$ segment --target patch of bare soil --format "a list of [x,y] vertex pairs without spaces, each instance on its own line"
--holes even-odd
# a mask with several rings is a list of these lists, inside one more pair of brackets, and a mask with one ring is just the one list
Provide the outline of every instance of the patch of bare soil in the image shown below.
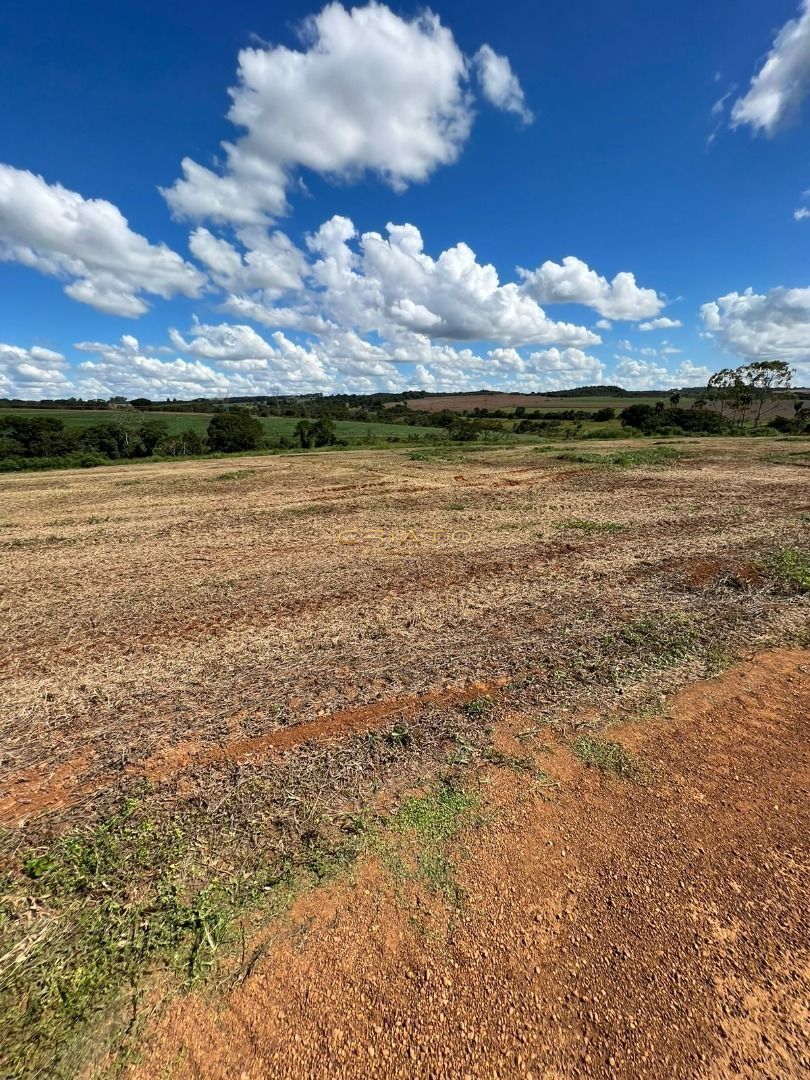
[[[810,959],[805,922],[809,852],[807,717],[810,713],[810,658],[805,650],[783,649],[761,654],[720,678],[694,685],[672,697],[665,719],[615,731],[612,736],[639,755],[651,770],[645,782],[629,783],[581,767],[562,746],[538,758],[561,782],[557,795],[540,797],[524,773],[493,771],[488,798],[494,816],[484,828],[466,831],[456,855],[465,901],[455,910],[429,892],[391,889],[383,872],[370,866],[352,883],[317,892],[299,904],[290,922],[221,1009],[198,995],[178,1000],[151,1035],[149,1056],[130,1072],[133,1078],[458,1077],[797,1078],[808,1074],[808,979]],[[517,714],[507,721],[513,736],[528,719]]]

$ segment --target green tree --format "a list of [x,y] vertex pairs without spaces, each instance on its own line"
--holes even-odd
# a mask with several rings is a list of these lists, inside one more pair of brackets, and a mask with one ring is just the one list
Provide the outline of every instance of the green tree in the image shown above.
[[67,430],[60,419],[53,417],[32,417],[13,415],[0,417],[0,457],[39,457],[62,456],[76,449],[80,441],[77,432]]
[[132,444],[130,433],[122,424],[110,422],[88,426],[81,433],[80,438],[83,447],[89,450],[95,451],[112,459],[125,458],[131,456]]
[[335,424],[331,419],[325,418],[320,418],[312,427],[310,432],[313,446],[318,447],[328,445],[333,445],[338,442]]
[[215,452],[235,452],[261,449],[264,444],[264,431],[260,422],[246,410],[234,409],[213,415],[208,427],[208,441],[210,449]]
[[145,455],[149,456],[154,453],[155,449],[161,441],[167,437],[168,433],[168,427],[165,421],[161,420],[153,419],[144,422],[139,429],[138,433]]
[[710,401],[719,403],[720,416],[724,414],[725,409],[739,392],[740,386],[739,375],[733,369],[725,368],[712,375],[708,381],[706,398]]
[[780,393],[790,389],[793,371],[785,361],[772,360],[752,362],[737,369],[737,373],[752,404],[756,405],[754,424],[758,427],[764,404]]
[[310,449],[312,445],[312,429],[313,425],[308,419],[300,419],[294,430],[294,436],[299,442],[302,449]]
[[451,440],[464,442],[477,440],[479,432],[477,425],[470,419],[463,417],[456,417],[447,431]]

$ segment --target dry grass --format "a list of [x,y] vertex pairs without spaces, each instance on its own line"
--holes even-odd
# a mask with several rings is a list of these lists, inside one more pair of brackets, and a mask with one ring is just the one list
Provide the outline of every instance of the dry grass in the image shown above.
[[[678,584],[670,569],[679,558],[715,559],[732,550],[769,551],[796,545],[805,499],[795,471],[760,461],[761,443],[692,442],[693,458],[673,466],[621,474],[558,462],[522,451],[478,453],[463,461],[416,463],[395,453],[248,462],[237,483],[209,483],[223,472],[220,463],[203,462],[9,478],[0,482],[0,544],[5,568],[2,654],[7,707],[2,731],[6,769],[51,768],[76,755],[118,771],[179,742],[219,743],[394,695],[424,692],[442,684],[506,677],[533,667],[535,658],[558,644],[589,609],[600,610],[606,622],[661,602],[662,574],[671,588]],[[589,529],[570,530],[570,521],[588,521]]]
[[[762,457],[781,448],[769,440],[682,440],[682,459],[625,470],[595,466],[589,455],[622,452],[622,443],[587,443],[587,461],[564,461],[523,449],[480,451],[443,460],[416,460],[396,451],[242,460],[237,473],[207,461],[7,477],[0,480],[0,551],[4,567],[0,653],[3,693],[0,823],[8,826],[0,862],[20,888],[20,853],[49,853],[67,837],[104,827],[136,791],[143,821],[188,822],[194,850],[205,848],[183,888],[209,889],[214,881],[248,881],[244,895],[257,899],[252,867],[322,851],[328,864],[352,815],[396,809],[401,793],[438,773],[519,759],[491,748],[490,731],[512,709],[523,731],[548,731],[572,743],[617,716],[644,709],[667,690],[712,670],[718,654],[802,633],[807,599],[768,571],[775,553],[807,551],[807,501],[800,469]],[[19,930],[17,908],[5,917]]]

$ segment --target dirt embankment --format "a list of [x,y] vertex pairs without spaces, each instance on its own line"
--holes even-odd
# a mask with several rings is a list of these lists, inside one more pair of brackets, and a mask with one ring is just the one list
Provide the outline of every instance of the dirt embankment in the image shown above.
[[391,887],[384,872],[370,864],[355,882],[306,898],[252,973],[219,1009],[196,997],[179,1000],[152,1035],[150,1056],[131,1075],[143,1078],[458,1077],[797,1078],[808,1074],[808,981],[810,958],[804,916],[808,889],[810,656],[799,650],[775,650],[674,696],[665,718],[614,734],[651,769],[645,783],[628,783],[582,768],[563,747],[540,757],[561,783],[557,795],[537,795],[524,774],[499,770],[487,790],[493,816],[485,827],[465,833],[456,860],[466,899],[457,911],[429,892],[405,893]]

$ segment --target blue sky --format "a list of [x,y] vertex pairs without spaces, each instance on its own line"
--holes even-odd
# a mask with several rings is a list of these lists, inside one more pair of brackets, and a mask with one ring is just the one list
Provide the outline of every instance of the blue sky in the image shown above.
[[497,387],[538,391],[600,381],[641,388],[696,384],[721,367],[769,357],[790,360],[799,384],[810,384],[810,145],[810,0],[706,0],[676,4],[570,2],[436,3],[433,8],[245,3],[8,3],[0,10],[0,396],[172,396]]

